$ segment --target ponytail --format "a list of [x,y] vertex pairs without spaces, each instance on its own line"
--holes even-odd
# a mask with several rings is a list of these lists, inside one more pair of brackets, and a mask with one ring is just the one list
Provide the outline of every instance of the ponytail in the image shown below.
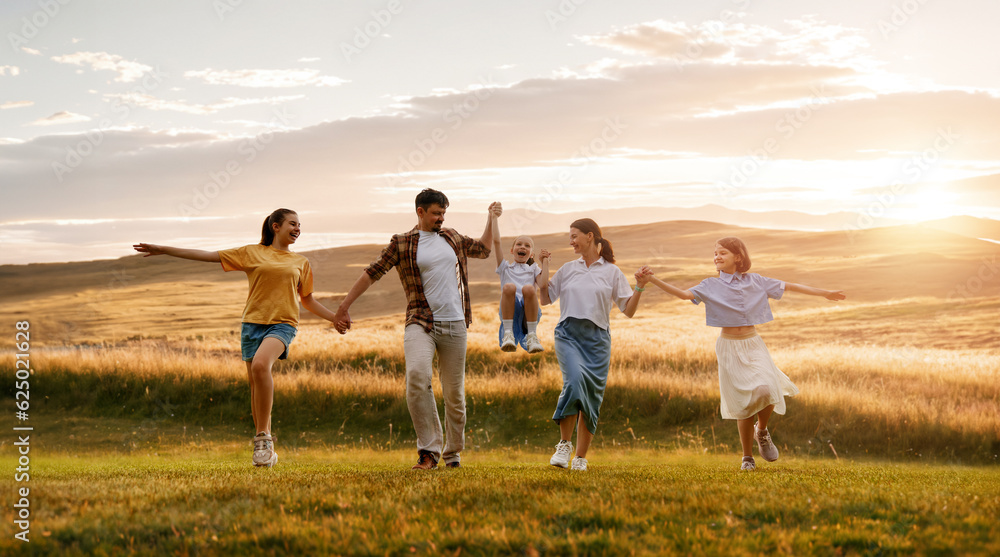
[[266,246],[272,245],[275,235],[273,228],[274,224],[282,225],[288,214],[293,214],[296,212],[289,209],[279,208],[274,211],[264,220],[262,228],[262,234],[260,244]]
[[603,237],[596,240],[596,243],[598,243],[599,249],[599,255],[604,258],[607,262],[612,263],[616,263],[612,245],[610,241]]
[[575,220],[571,225],[571,228],[575,228],[584,234],[594,233],[594,242],[598,249],[598,254],[610,263],[615,263],[615,259],[612,245],[610,241],[603,237],[602,233],[600,228],[594,220],[587,218]]

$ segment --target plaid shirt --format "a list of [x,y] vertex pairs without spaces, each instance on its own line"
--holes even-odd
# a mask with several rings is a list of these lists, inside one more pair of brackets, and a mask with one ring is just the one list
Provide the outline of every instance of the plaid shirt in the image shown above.
[[[419,324],[429,332],[433,330],[434,317],[424,293],[422,280],[417,261],[417,249],[419,238],[419,229],[415,226],[410,232],[393,235],[388,247],[384,248],[379,258],[371,263],[365,271],[372,279],[377,281],[395,266],[407,297],[406,325]],[[460,279],[460,288],[462,292],[466,326],[470,326],[472,321],[471,304],[468,283],[467,257],[483,259],[489,257],[492,249],[480,241],[462,235],[452,229],[442,228],[440,234],[455,251],[458,262],[457,272]]]

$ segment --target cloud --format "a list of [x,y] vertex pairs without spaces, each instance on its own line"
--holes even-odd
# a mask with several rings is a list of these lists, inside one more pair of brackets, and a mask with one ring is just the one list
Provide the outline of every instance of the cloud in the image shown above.
[[39,51],[28,47],[21,47],[21,50],[24,52],[33,55],[40,56],[43,54]]
[[[301,128],[294,118],[249,137],[229,137],[205,133],[179,140],[150,132],[104,133],[104,142],[59,181],[51,170],[54,163],[68,164],[66,154],[87,139],[85,134],[46,136],[20,144],[0,145],[0,182],[10,186],[9,210],[28,218],[115,213],[164,217],[181,215],[184,207],[195,207],[201,216],[260,212],[262,207],[316,207],[318,211],[385,209],[422,186],[476,172],[520,172],[513,187],[537,190],[558,175],[558,161],[582,160],[582,150],[603,144],[606,149],[587,169],[572,167],[574,186],[592,180],[599,169],[611,184],[615,168],[601,165],[693,160],[703,161],[697,179],[710,184],[729,178],[732,164],[760,153],[770,138],[777,148],[766,154],[767,161],[863,161],[933,149],[942,129],[957,139],[939,156],[955,167],[981,160],[995,160],[1000,147],[1000,93],[939,88],[901,92],[880,90],[865,83],[868,69],[861,65],[810,62],[809,53],[831,53],[835,47],[812,44],[825,33],[839,31],[806,23],[806,30],[756,31],[751,46],[738,46],[677,65],[671,57],[668,37],[650,38],[664,54],[638,64],[612,59],[577,74],[530,79],[503,86],[484,81],[484,85],[400,99],[380,114],[332,121]],[[206,103],[161,99],[146,95],[117,95],[108,97],[145,108],[206,115],[236,106],[278,104],[303,97],[226,98]],[[782,49],[796,32],[804,47],[782,58]],[[783,63],[759,63],[748,54],[753,46]],[[608,139],[607,122],[617,122],[621,130]],[[670,27],[682,42],[694,36]]]
[[233,85],[242,87],[263,88],[278,88],[312,86],[337,86],[349,81],[334,77],[319,75],[319,69],[298,69],[276,70],[251,69],[245,70],[222,70],[204,69],[206,70],[184,72],[184,78],[201,79],[206,83],[214,85]]
[[287,102],[304,98],[304,95],[299,95],[257,98],[245,98],[229,97],[207,104],[192,104],[182,100],[169,100],[157,98],[147,94],[135,92],[136,93],[112,94],[105,95],[106,98],[114,100],[121,104],[143,108],[156,111],[171,111],[201,115],[210,114],[223,110],[236,107],[263,104],[282,104]]
[[34,101],[11,101],[0,104],[0,110],[15,108],[29,107],[34,105]]
[[2,65],[4,66],[0,66],[0,76],[6,76],[8,75],[13,77],[19,75],[20,71],[19,67],[7,65]]
[[91,121],[90,117],[66,111],[61,111],[33,122],[27,125],[38,126],[44,126],[64,124],[83,122]]
[[139,63],[126,60],[122,57],[104,52],[78,52],[73,54],[51,57],[56,62],[81,66],[89,66],[94,70],[106,70],[118,73],[115,82],[134,82],[148,72],[153,71],[152,67]]
[[608,47],[621,52],[671,60],[678,64],[706,61],[730,63],[741,62],[766,63],[842,64],[870,67],[873,63],[866,53],[869,43],[862,30],[829,24],[808,17],[803,19],[786,21],[786,30],[761,25],[711,20],[692,25],[685,22],[672,22],[660,20],[632,25],[610,33],[578,37],[584,43]]

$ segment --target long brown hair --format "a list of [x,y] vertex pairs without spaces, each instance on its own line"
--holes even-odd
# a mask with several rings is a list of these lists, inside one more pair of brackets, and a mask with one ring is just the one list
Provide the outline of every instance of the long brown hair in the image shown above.
[[718,244],[735,255],[737,259],[736,268],[737,272],[744,273],[750,269],[751,265],[751,260],[745,243],[737,237],[725,237],[717,241]]
[[297,214],[292,210],[283,208],[279,208],[272,212],[263,222],[262,233],[260,244],[266,246],[272,245],[275,235],[273,228],[274,224],[282,225],[288,214]]
[[615,263],[615,259],[612,245],[610,241],[603,237],[601,230],[597,223],[593,220],[589,218],[585,218],[574,221],[571,225],[571,228],[575,228],[585,234],[594,233],[594,242],[598,247],[598,254],[610,263]]

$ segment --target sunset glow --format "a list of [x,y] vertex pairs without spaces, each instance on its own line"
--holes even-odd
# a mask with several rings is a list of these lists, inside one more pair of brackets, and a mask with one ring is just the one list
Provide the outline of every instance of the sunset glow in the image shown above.
[[[255,241],[259,220],[276,207],[290,207],[312,217],[297,250],[384,239],[398,228],[398,220],[355,217],[377,213],[410,214],[415,193],[428,186],[448,193],[454,213],[481,213],[495,199],[511,210],[549,214],[620,209],[718,207],[731,211],[840,215],[823,226],[864,220],[874,226],[966,215],[1000,220],[1000,72],[991,23],[1000,20],[1000,4],[973,0],[939,3],[781,1],[764,4],[733,0],[715,6],[637,2],[509,2],[471,7],[461,2],[268,3],[180,1],[157,7],[121,0],[93,6],[67,2],[49,15],[33,0],[13,0],[0,7],[0,25],[8,42],[0,55],[0,182],[5,200],[0,217],[1,264],[124,257],[134,241],[187,242],[193,247],[220,248]],[[522,232],[548,231],[560,218],[531,220]],[[741,225],[737,214],[716,218]]]

